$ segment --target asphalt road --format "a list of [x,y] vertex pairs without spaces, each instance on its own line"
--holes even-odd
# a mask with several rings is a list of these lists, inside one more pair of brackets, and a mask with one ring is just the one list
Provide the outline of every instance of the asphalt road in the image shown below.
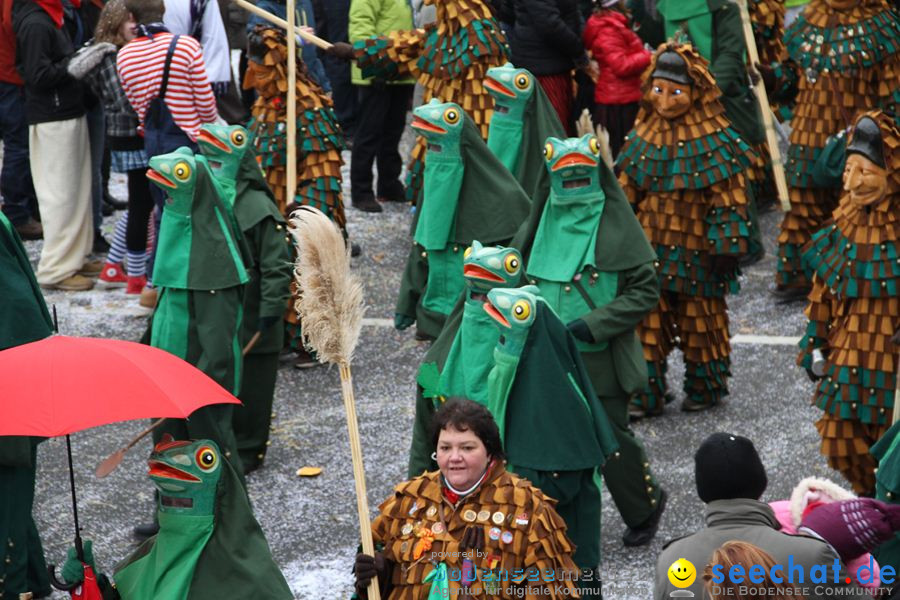
[[[625,549],[619,540],[625,528],[609,496],[604,492],[602,543],[605,597],[626,600],[650,597],[655,560],[663,542],[701,527],[704,511],[693,484],[693,452],[705,436],[714,431],[736,432],[754,440],[768,470],[769,484],[764,500],[785,499],[801,477],[816,475],[839,479],[818,453],[818,437],[813,425],[820,411],[808,405],[813,386],[794,364],[796,349],[792,345],[735,344],[730,395],[722,406],[701,414],[682,414],[673,403],[662,417],[637,424],[634,429],[645,442],[656,476],[671,496],[657,539],[645,548]],[[348,597],[352,587],[351,567],[358,537],[354,486],[337,369],[324,367],[301,371],[285,366],[279,372],[272,444],[264,468],[248,477],[249,492],[257,516],[297,598],[335,599]],[[353,368],[370,508],[374,512],[396,483],[404,479],[414,405],[414,376],[427,344],[415,342],[412,331],[400,332],[377,322],[363,328]],[[100,461],[146,424],[130,421],[72,435],[83,536],[93,539],[99,569],[108,570],[134,547],[131,528],[151,516],[153,489],[144,472],[149,443],[140,444],[108,479],[98,480],[91,474]],[[406,205],[387,205],[383,214],[367,214],[348,208],[350,237],[363,246],[363,255],[352,263],[366,285],[367,318],[390,319],[408,242],[409,214]],[[768,295],[774,269],[773,246],[781,213],[761,217],[768,255],[743,274],[741,294],[729,300],[732,335],[800,336],[805,325],[801,304],[778,306]],[[62,334],[138,340],[146,324],[133,299],[120,290],[79,293],[47,292],[47,304],[56,304]],[[64,441],[56,438],[41,445],[35,511],[49,562],[62,562],[73,535]],[[680,396],[681,358],[675,354],[670,369],[670,388]],[[299,478],[295,472],[302,466],[320,466],[324,471],[317,478]],[[28,242],[29,253],[36,262],[41,242]],[[97,379],[110,375],[100,363],[95,372]],[[112,219],[103,227],[110,237]],[[33,376],[41,377],[39,364]]]

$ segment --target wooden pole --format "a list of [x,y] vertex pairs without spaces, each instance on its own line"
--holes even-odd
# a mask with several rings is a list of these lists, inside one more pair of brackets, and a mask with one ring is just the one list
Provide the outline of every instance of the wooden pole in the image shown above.
[[[366,490],[365,476],[356,413],[351,370],[349,364],[340,364],[340,373],[343,398],[350,441],[352,464],[356,489],[357,504],[363,553],[373,556],[375,554],[370,521]],[[369,600],[380,600],[380,592],[376,576],[370,582],[367,592]]]
[[[774,178],[781,207],[786,212],[790,210],[790,201],[783,160],[779,147],[774,125],[774,118],[770,106],[764,83],[760,79],[754,86],[765,128],[766,138]],[[748,57],[751,67],[759,63],[759,57],[751,22],[747,6],[747,0],[734,0],[739,9],[743,26],[743,31],[746,44]]]
[[900,418],[900,355],[896,357],[897,363],[897,367],[895,373],[895,382],[894,403],[892,417],[892,423],[896,423]]
[[[232,0],[233,3],[246,10],[270,22],[271,23],[284,29],[288,29],[288,22],[278,17],[273,14],[258,7],[245,0]],[[319,37],[305,31],[298,29],[294,32],[307,42],[311,43],[324,50],[330,49],[333,44]]]
[[286,27],[288,87],[287,92],[287,119],[286,152],[287,170],[285,202],[290,205],[294,200],[296,186],[296,71],[295,0],[286,0],[287,29]]

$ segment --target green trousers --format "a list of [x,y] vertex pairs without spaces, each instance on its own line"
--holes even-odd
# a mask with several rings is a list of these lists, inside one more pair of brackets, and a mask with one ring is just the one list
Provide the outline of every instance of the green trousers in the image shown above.
[[269,438],[275,387],[277,375],[279,353],[249,354],[244,357],[242,390],[239,398],[242,402],[242,406],[234,406],[232,421],[238,451],[243,466],[250,469],[257,468],[264,460]]
[[655,510],[660,498],[660,489],[651,471],[644,447],[629,426],[628,413],[629,397],[600,397],[619,445],[619,450],[610,457],[602,468],[603,478],[621,516],[628,527],[635,527],[643,524]]
[[547,495],[557,500],[556,510],[567,525],[567,536],[577,547],[572,559],[577,566],[583,569],[594,569],[600,564],[601,552],[601,496],[599,478],[595,478],[595,469],[587,469],[576,471],[547,472],[511,466],[511,470],[520,476],[530,481]]
[[[18,598],[20,593],[31,592],[37,597],[49,595],[51,591],[42,545],[32,514],[36,467],[36,444],[32,444],[30,465],[12,466],[0,465],[0,598]],[[27,443],[27,438],[20,438]]]

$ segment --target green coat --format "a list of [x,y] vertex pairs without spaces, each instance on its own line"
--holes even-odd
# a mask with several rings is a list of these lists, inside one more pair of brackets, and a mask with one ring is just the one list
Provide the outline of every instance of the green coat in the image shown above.
[[[408,0],[352,0],[349,14],[348,37],[350,43],[376,36],[385,36],[395,31],[409,30],[414,29],[412,8]],[[359,67],[354,62],[351,66],[351,74],[352,83],[356,85],[371,85],[371,78],[364,78]],[[415,80],[410,78],[389,81],[393,84],[414,84]]]
[[[653,262],[656,256],[611,170],[600,161],[600,182],[606,198],[597,236],[595,259],[596,269],[589,267],[577,275],[580,281],[570,283],[564,293],[578,294],[578,284],[584,289],[590,287],[594,270],[603,273],[614,273],[617,279],[615,297],[609,302],[581,316],[590,330],[596,342],[607,345],[604,349],[594,352],[582,352],[582,358],[588,370],[597,395],[603,397],[619,397],[643,390],[647,382],[647,372],[642,347],[635,333],[635,327],[657,304],[659,296],[658,280]],[[527,265],[536,232],[547,200],[535,198],[529,218],[509,245],[520,250]]]
[[[248,151],[244,155],[236,180],[236,192],[234,210],[235,218],[253,258],[253,265],[247,269],[249,278],[244,290],[243,312],[240,338],[242,347],[247,344],[259,328],[259,321],[263,318],[281,317],[284,313],[287,301],[290,296],[289,287],[292,277],[291,242],[283,216],[279,213],[273,194],[264,179],[253,152]],[[278,353],[283,345],[283,327],[275,325],[267,328],[249,354]]]
[[723,93],[722,100],[728,117],[734,127],[753,145],[763,143],[765,136],[757,101],[749,83],[745,60],[746,49],[739,9],[731,0],[658,0],[657,9],[664,19],[665,33],[667,38],[674,36],[680,27],[686,27],[690,40],[701,54],[710,62],[710,70]]
[[[0,548],[0,596],[15,598],[21,593],[30,591],[37,595],[47,595],[51,592],[40,538],[31,513],[34,496],[37,438],[12,436],[2,436],[0,440]],[[48,337],[53,331],[52,322],[23,245],[11,223],[0,212],[0,323],[0,351]]]

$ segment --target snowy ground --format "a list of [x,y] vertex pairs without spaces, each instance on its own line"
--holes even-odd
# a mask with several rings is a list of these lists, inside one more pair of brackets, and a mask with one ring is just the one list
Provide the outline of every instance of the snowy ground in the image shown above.
[[[808,405],[813,387],[794,363],[794,346],[741,343],[734,346],[732,392],[724,406],[703,414],[684,414],[672,404],[664,417],[638,424],[634,429],[646,444],[655,474],[671,496],[657,539],[645,548],[625,549],[620,540],[624,526],[609,496],[604,492],[602,544],[606,598],[621,600],[650,598],[655,560],[663,542],[701,527],[703,507],[693,487],[693,451],[710,431],[731,431],[754,439],[770,474],[766,500],[785,498],[802,477],[815,475],[839,478],[818,454],[814,422],[819,412]],[[249,495],[277,560],[299,599],[330,599],[348,598],[352,585],[351,566],[358,542],[354,488],[337,370],[323,367],[301,372],[285,366],[279,373],[272,445],[264,468],[248,477]],[[353,368],[370,504],[372,511],[405,476],[414,402],[414,374],[427,344],[414,342],[412,331],[401,332],[376,324],[364,328]],[[140,445],[107,480],[96,480],[92,473],[97,463],[146,425],[141,421],[104,427],[73,435],[80,515],[85,537],[93,539],[99,568],[108,569],[135,546],[130,529],[152,515],[152,488],[144,473],[148,444]],[[372,215],[347,208],[351,238],[363,246],[363,255],[352,264],[365,282],[369,317],[389,320],[408,242],[408,211],[405,206],[387,205],[383,214]],[[774,268],[773,245],[780,213],[770,213],[761,217],[769,255],[742,276],[743,294],[731,300],[731,333],[797,337],[803,330],[802,305],[776,306],[767,294]],[[146,325],[133,300],[121,291],[76,293],[47,292],[47,303],[57,305],[61,333],[138,340]],[[64,441],[56,438],[41,446],[35,514],[50,562],[61,562],[73,536]],[[672,357],[670,388],[680,392],[681,356]],[[319,478],[302,479],[294,475],[299,467],[308,465],[324,468]],[[41,242],[28,242],[29,253],[36,262]],[[104,365],[97,364],[95,377],[105,377]],[[113,218],[103,227],[110,237]],[[126,193],[119,180],[116,194]]]

